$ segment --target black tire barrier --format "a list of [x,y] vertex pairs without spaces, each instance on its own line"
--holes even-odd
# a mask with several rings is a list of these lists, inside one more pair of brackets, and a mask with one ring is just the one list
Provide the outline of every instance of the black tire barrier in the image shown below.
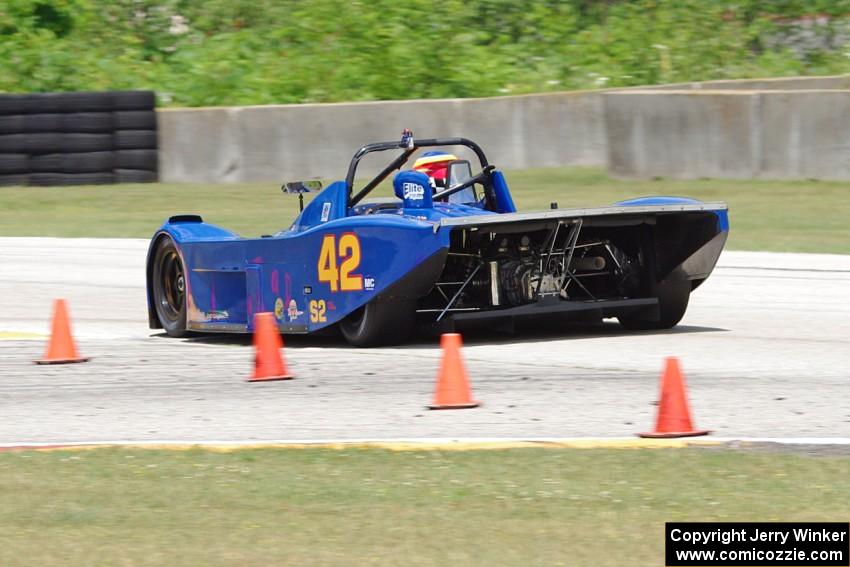
[[157,150],[143,150],[117,150],[115,153],[115,167],[122,169],[130,169],[155,171],[157,168]]
[[0,152],[5,153],[28,153],[27,136],[26,134],[7,134],[5,135],[0,135]]
[[65,159],[63,165],[62,172],[67,173],[98,173],[107,172],[111,173],[115,166],[115,152],[96,152],[71,154],[71,153],[64,154]]
[[35,113],[50,114],[63,112],[63,105],[62,103],[65,93],[37,93],[31,95],[30,104],[28,111],[30,113]]
[[155,93],[152,91],[111,91],[112,110],[124,111],[143,110],[153,110],[155,107]]
[[56,133],[34,133],[32,134],[14,134],[0,135],[0,153],[26,153],[30,154],[53,153],[60,152],[64,150],[62,134]]
[[48,154],[32,156],[30,159],[30,167],[29,171],[33,173],[61,173],[63,170],[64,161],[65,154],[59,153]]
[[73,153],[50,154],[34,156],[30,159],[30,171],[37,173],[98,173],[111,172],[113,168],[113,152],[105,152]]
[[64,115],[59,113],[51,114],[35,114],[22,116],[25,126],[25,132],[30,133],[53,133],[61,131],[61,126]]
[[14,94],[8,95],[0,96],[0,115],[15,114],[23,114],[28,112],[31,107],[30,102],[32,95],[23,95]]
[[63,115],[61,127],[61,132],[72,133],[106,133],[113,131],[113,118],[111,112],[100,112],[96,113],[92,112],[77,112]]
[[119,111],[113,113],[113,125],[116,130],[157,130],[157,121],[155,111]]
[[23,146],[28,153],[36,155],[41,154],[62,152],[65,148],[62,133],[33,133],[25,134],[24,142]]
[[0,115],[0,132],[12,134],[26,132],[26,120],[24,115]]
[[146,183],[155,182],[157,179],[157,173],[154,171],[127,169],[114,169],[115,183]]
[[38,93],[31,95],[30,112],[57,113],[82,112],[112,112],[114,105],[113,92],[74,92],[52,93]]
[[57,173],[33,173],[29,175],[29,184],[33,186],[48,186],[63,185],[63,174]]
[[0,95],[0,185],[60,185],[155,182],[158,178],[157,123],[155,108],[155,94],[151,91],[45,93]]
[[81,173],[79,174],[65,174],[63,177],[63,185],[100,185],[115,184],[115,177],[113,173]]
[[0,174],[24,174],[28,172],[30,167],[30,158],[28,154],[0,154]]
[[23,175],[19,174],[0,174],[0,186],[24,186],[29,185],[29,176],[24,174]]
[[155,150],[157,147],[157,135],[156,131],[150,130],[117,130],[114,134],[114,147],[119,150],[128,149],[144,149]]
[[62,135],[62,141],[63,147],[68,153],[111,151],[114,147],[112,134],[105,134],[68,133]]
[[31,186],[84,185],[93,185],[114,184],[114,175],[111,173],[87,173],[75,174],[53,173],[34,173],[29,176],[29,183]]

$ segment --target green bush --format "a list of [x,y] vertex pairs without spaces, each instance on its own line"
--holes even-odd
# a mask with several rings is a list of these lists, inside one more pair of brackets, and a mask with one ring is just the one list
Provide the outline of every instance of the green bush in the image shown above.
[[[13,0],[5,0],[0,6],[0,91],[14,92],[148,88],[158,91],[162,104],[180,106],[225,105],[481,96],[731,78],[850,72],[850,52],[847,48],[849,0],[525,0],[404,0]],[[811,14],[825,17],[813,23]]]

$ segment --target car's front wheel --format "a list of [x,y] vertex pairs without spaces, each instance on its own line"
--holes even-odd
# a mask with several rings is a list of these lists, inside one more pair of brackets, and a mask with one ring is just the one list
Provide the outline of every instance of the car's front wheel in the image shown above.
[[416,301],[385,301],[375,300],[354,311],[339,323],[340,330],[347,341],[354,346],[361,347],[372,347],[398,344],[404,341],[414,329]]
[[162,327],[169,336],[182,337],[187,334],[186,297],[186,277],[182,259],[174,243],[169,239],[165,239],[158,246],[153,258],[152,285],[154,305],[157,317]]

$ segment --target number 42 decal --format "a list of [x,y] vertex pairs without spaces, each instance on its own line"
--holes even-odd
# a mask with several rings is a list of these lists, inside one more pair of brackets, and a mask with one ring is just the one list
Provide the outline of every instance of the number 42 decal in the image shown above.
[[338,241],[336,235],[332,234],[324,235],[318,261],[318,282],[329,283],[331,292],[344,291],[359,291],[363,289],[363,275],[351,273],[359,267],[361,259],[361,249],[358,237],[352,232],[340,234]]

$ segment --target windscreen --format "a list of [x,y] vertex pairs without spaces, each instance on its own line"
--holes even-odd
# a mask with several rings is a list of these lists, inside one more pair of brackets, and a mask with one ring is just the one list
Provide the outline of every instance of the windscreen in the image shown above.
[[[457,160],[450,163],[448,167],[446,188],[450,188],[466,182],[473,176],[470,163],[466,160]],[[459,192],[449,196],[447,200],[451,203],[468,204],[477,202],[477,196],[473,185]]]

